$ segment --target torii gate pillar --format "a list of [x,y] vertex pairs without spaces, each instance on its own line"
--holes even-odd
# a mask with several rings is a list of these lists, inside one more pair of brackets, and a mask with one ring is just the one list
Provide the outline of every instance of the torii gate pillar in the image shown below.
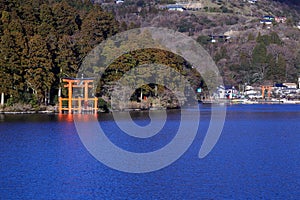
[[270,86],[261,86],[262,94],[262,98],[265,98],[265,91],[267,90],[268,91],[267,96],[268,94],[268,98],[270,98],[272,89],[274,87]]

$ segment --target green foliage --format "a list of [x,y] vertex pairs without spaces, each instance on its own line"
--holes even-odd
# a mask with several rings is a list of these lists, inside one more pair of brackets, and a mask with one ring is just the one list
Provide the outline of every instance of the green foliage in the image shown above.
[[109,110],[111,107],[111,105],[106,101],[102,98],[98,98],[98,107],[104,111],[105,112],[109,112]]
[[[230,70],[238,73],[241,78],[242,82],[251,84],[257,82],[261,83],[266,80],[271,80],[274,82],[283,82],[286,78],[286,70],[287,62],[285,56],[281,53],[279,53],[277,49],[280,49],[283,44],[277,33],[272,32],[268,35],[261,35],[260,32],[256,38],[256,44],[252,50],[252,51],[248,50],[248,52],[241,52],[239,61],[241,66]],[[251,33],[248,36],[248,41],[253,41],[254,37]]]
[[286,66],[287,64],[285,58],[284,59],[283,55],[280,54],[278,57],[278,59],[276,63],[277,66],[275,67],[277,67],[275,73],[273,74],[277,74],[278,78],[278,81],[282,81],[283,83],[285,76],[286,78]]
[[182,19],[177,26],[178,27],[178,31],[181,32],[192,32],[194,31],[194,27],[193,24],[186,19]]
[[136,3],[136,5],[140,7],[144,7],[146,4],[144,0],[138,0]]
[[254,64],[263,63],[267,62],[266,61],[267,51],[267,49],[264,43],[258,43],[253,50],[252,56],[252,60]]
[[262,43],[267,46],[271,44],[276,44],[281,45],[282,43],[282,42],[277,33],[273,32],[269,35],[262,35],[259,33],[256,39],[256,40],[258,43]]
[[[135,67],[151,64],[158,64],[172,68],[182,74],[186,79],[190,81],[191,85],[196,89],[201,80],[199,74],[191,68],[189,64],[181,57],[170,52],[156,49],[144,49],[131,52],[124,54],[113,62],[106,70],[102,77],[100,84],[97,85],[99,86],[98,93],[99,96],[110,95],[110,91],[112,91],[112,87],[114,87],[113,82],[118,81],[124,74],[130,70],[133,70],[134,77],[130,76],[126,78],[128,85],[136,80],[143,80],[152,77],[152,73],[147,69],[144,68],[140,69]],[[132,96],[130,100],[139,100],[140,95],[142,90],[143,96],[155,96],[155,94],[161,95],[165,93],[166,91],[164,87],[159,85],[149,84],[151,85],[142,85],[141,88],[137,89]],[[160,71],[156,73],[160,75],[154,78],[170,83],[171,82],[177,83],[181,81],[172,79],[169,74],[171,72],[167,71]],[[113,50],[113,46],[109,49]],[[162,70],[158,68],[157,70]]]
[[204,35],[200,35],[199,37],[198,35],[197,42],[200,43],[202,45],[206,45],[210,43],[210,41],[211,37]]
[[225,21],[225,24],[228,25],[232,25],[237,24],[239,19],[236,17],[229,17],[231,18],[227,18]]
[[248,37],[248,41],[252,41],[255,40],[255,36],[251,33],[249,33]]
[[291,18],[287,18],[286,24],[290,26],[294,26],[295,23],[293,19]]
[[276,32],[272,32],[269,37],[270,37],[270,43],[272,44],[276,44],[281,45],[282,43],[281,39],[280,38]]
[[224,58],[228,58],[227,51],[226,47],[224,46],[222,46],[215,56],[214,60],[216,61],[214,62],[217,62]]
[[231,10],[224,6],[221,6],[220,8],[223,13],[233,13],[233,10]]
[[283,55],[280,54],[275,57],[272,55],[268,55],[269,63],[269,70],[267,75],[268,79],[272,80],[276,80],[276,82],[284,82],[286,77],[286,63],[287,65],[285,58],[284,59]]
[[[28,98],[33,98],[31,104],[44,103],[46,97],[48,93],[55,94],[58,87],[60,78],[66,76],[74,76],[77,72],[82,60],[89,51],[99,43],[110,36],[116,33],[118,29],[118,24],[114,19],[112,15],[105,12],[98,6],[94,5],[89,1],[73,0],[50,1],[46,3],[42,1],[23,0],[9,3],[5,1],[0,2],[1,11],[0,22],[0,91],[11,97],[8,101],[9,104],[20,102],[29,103]],[[32,96],[24,95],[29,92]]]

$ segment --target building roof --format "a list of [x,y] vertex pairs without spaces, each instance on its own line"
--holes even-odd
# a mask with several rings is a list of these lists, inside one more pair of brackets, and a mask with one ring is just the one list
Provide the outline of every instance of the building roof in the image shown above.
[[75,78],[65,77],[62,79],[69,80],[95,80],[95,78],[94,77],[88,78]]
[[264,19],[259,22],[263,23],[272,23],[272,21],[270,20]]
[[170,4],[165,7],[168,9],[173,9],[171,8],[181,9],[185,9],[182,5],[174,4]]
[[298,85],[295,83],[283,83],[283,85],[290,86]]
[[276,19],[272,16],[267,15],[262,17],[265,19]]

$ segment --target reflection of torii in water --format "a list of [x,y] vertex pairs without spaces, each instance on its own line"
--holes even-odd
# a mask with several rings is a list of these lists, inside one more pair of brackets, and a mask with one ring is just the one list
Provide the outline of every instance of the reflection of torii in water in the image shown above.
[[267,93],[269,99],[271,95],[271,92],[273,88],[272,86],[261,86],[262,94],[262,98],[265,98],[265,93],[267,89],[268,95]]

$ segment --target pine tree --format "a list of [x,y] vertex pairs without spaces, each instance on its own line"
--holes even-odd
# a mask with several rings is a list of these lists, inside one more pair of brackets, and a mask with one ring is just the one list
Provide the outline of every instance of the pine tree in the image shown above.
[[26,82],[31,89],[36,93],[37,97],[40,102],[44,102],[43,100],[48,92],[49,92],[53,84],[54,80],[53,68],[54,66],[51,60],[51,55],[47,48],[47,44],[40,35],[35,35],[30,38],[28,45],[29,49],[28,62],[28,68],[25,75]]

